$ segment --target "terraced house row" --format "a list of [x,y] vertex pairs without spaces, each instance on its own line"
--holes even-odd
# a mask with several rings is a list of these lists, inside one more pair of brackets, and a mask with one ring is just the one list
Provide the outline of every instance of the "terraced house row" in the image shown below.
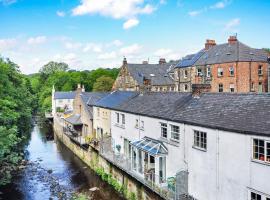
[[[270,93],[252,93],[241,94],[235,93],[210,93],[184,92],[150,92],[114,91],[110,93],[99,93],[83,92],[79,86],[73,104],[73,114],[63,117],[65,134],[84,148],[95,148],[101,156],[122,172],[126,174],[137,182],[148,188],[162,199],[176,199],[221,200],[235,199],[240,200],[270,200],[270,187],[268,183],[270,179]],[[149,193],[142,193],[136,199],[153,199]],[[122,178],[115,176],[120,184],[125,184]],[[134,191],[131,186],[130,191]]]
[[166,63],[165,59],[160,59],[159,64],[149,64],[144,61],[143,64],[129,64],[125,58],[119,74],[113,88],[114,89],[130,91],[138,91],[146,89],[152,91],[167,91],[190,92],[192,91],[192,87],[205,92],[269,92],[269,64],[270,60],[269,55],[265,50],[252,48],[238,40],[236,36],[230,36],[225,44],[216,44],[215,40],[206,40],[205,46],[200,51],[190,55],[188,55],[178,61]]

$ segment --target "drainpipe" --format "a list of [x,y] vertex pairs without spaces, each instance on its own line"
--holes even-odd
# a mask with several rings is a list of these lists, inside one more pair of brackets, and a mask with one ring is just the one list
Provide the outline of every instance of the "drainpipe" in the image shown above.
[[249,63],[249,92],[251,92],[251,70],[252,58]]

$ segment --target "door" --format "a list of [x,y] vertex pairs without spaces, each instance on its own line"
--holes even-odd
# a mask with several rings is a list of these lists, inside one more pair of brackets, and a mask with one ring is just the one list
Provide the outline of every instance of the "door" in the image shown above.
[[164,157],[159,157],[159,183],[165,182],[164,181],[166,178],[166,172],[165,174],[166,170],[166,158]]

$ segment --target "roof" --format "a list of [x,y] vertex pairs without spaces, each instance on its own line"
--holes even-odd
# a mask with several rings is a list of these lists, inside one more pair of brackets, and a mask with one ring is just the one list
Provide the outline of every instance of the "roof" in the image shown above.
[[266,51],[262,49],[258,49],[252,48],[238,41],[237,43],[231,44],[227,43],[216,45],[205,51],[205,53],[196,61],[194,65],[203,65],[210,64],[223,63],[240,61],[241,62],[248,61],[267,62],[267,59],[268,55]]
[[197,53],[188,55],[181,59],[179,63],[175,66],[178,68],[183,68],[188,67],[194,65],[195,62],[204,54],[205,50],[202,50],[198,52]]
[[64,119],[66,121],[71,124],[76,125],[82,125],[81,116],[78,114],[73,114],[75,115],[71,115],[71,116]]
[[54,92],[54,99],[74,99],[76,95],[76,92]]
[[209,128],[222,130],[247,134],[264,135],[270,136],[270,94],[268,93],[259,94],[251,93],[244,94],[234,93],[205,93],[200,96],[200,98],[194,98],[191,93],[175,93],[169,92],[165,93],[159,92],[152,92],[141,95],[138,95],[122,103],[109,105],[111,109],[129,113],[132,113],[172,121]]
[[140,93],[137,92],[125,91],[115,91],[96,102],[94,105],[98,107],[111,108],[118,106],[123,103],[136,96]]
[[173,79],[172,78],[168,73],[174,68],[175,63],[167,63],[163,64],[127,64],[128,71],[129,71],[131,76],[136,80],[139,85],[143,85],[144,78],[145,79],[150,79],[151,81],[151,85],[173,85],[174,83]]
[[168,151],[166,147],[162,142],[145,136],[145,137],[140,140],[132,142],[131,141],[131,145],[135,146],[135,147],[140,149],[144,151],[149,153],[149,154],[154,156],[159,155],[169,154],[168,153]]
[[90,119],[93,119],[93,108],[92,106],[99,100],[109,94],[111,93],[107,92],[82,92],[80,95],[82,99],[82,100],[85,105],[90,116]]

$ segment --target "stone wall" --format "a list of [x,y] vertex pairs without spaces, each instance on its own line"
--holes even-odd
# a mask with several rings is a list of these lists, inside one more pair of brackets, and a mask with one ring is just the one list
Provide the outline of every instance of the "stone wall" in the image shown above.
[[121,187],[120,193],[124,195],[126,199],[135,200],[156,200],[163,199],[157,195],[157,194],[150,190],[128,174],[123,171],[111,163],[99,154],[97,150],[96,150],[90,146],[88,150],[85,150],[76,144],[72,142],[68,136],[64,134],[63,129],[61,125],[56,118],[54,120],[54,131],[55,137],[59,140],[65,145],[78,157],[86,164],[92,169],[98,173],[98,170],[102,169],[103,172],[110,175]]

